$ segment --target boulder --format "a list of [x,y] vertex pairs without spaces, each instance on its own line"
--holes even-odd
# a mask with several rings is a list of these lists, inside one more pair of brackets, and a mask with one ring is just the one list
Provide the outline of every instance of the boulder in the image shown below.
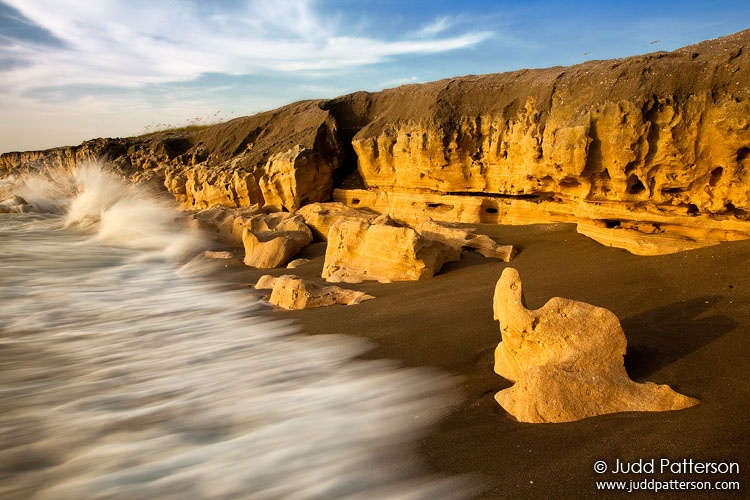
[[343,219],[355,219],[364,220],[370,222],[379,215],[369,210],[361,210],[347,206],[339,202],[329,202],[327,203],[313,203],[306,205],[298,210],[296,214],[301,215],[304,219],[306,223],[311,229],[315,237],[323,241],[327,241],[328,233],[332,225],[336,222]]
[[31,207],[24,198],[14,195],[1,201],[0,202],[0,213],[21,213],[28,212],[31,208]]
[[229,251],[217,251],[206,250],[204,253],[204,257],[208,259],[230,259],[234,258],[233,252]]
[[248,226],[243,230],[242,239],[245,250],[245,257],[243,262],[247,265],[258,268],[275,268],[286,264],[295,255],[312,241],[312,234],[301,216],[294,215],[283,212],[269,214],[257,215],[247,220]]
[[328,236],[328,243],[322,275],[328,282],[340,282],[357,283],[366,280],[376,280],[380,282],[407,281],[424,279],[431,277],[439,271],[445,262],[458,260],[460,256],[458,251],[440,242],[426,239],[410,228],[397,226],[385,216],[375,219],[372,223],[359,219],[341,219],[331,227]]
[[479,235],[468,229],[458,228],[443,224],[438,223],[432,220],[427,220],[420,224],[417,230],[423,237],[433,240],[439,241],[458,250],[472,249],[484,256],[490,258],[498,258],[505,262],[509,262],[516,252],[515,248],[511,245],[501,245],[488,236],[484,235]]
[[261,213],[258,205],[240,208],[229,208],[219,205],[215,205],[212,207],[195,213],[193,217],[197,224],[198,228],[214,234],[218,239],[234,245],[242,245],[242,236],[243,232],[249,225],[249,219]]
[[358,304],[366,300],[375,298],[363,292],[345,289],[335,286],[324,286],[311,281],[302,279],[293,275],[283,275],[277,278],[264,274],[255,285],[255,289],[271,289],[272,291],[268,301],[275,306],[289,310],[294,310],[328,306],[337,304],[350,305]]
[[502,407],[520,421],[534,423],[572,421],[603,414],[631,411],[661,411],[682,409],[699,404],[698,400],[679,394],[666,385],[633,382],[627,374],[624,365],[626,339],[618,319],[611,311],[585,303],[557,297],[551,299],[539,310],[530,310],[525,307],[520,277],[516,269],[506,268],[497,283],[494,298],[494,316],[500,323],[502,339],[495,352],[495,372],[516,384],[497,393],[495,398]]
[[286,267],[289,269],[292,269],[304,266],[310,262],[310,259],[303,258],[299,258],[292,261],[288,263]]

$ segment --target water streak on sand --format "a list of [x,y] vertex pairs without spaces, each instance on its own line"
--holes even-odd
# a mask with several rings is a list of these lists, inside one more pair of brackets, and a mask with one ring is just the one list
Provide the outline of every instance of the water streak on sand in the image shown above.
[[19,194],[44,213],[0,214],[0,304],[0,361],[0,498],[256,498],[456,498],[462,496],[458,482],[425,478],[405,450],[445,410],[448,379],[425,370],[397,369],[391,362],[354,360],[368,346],[343,336],[303,336],[289,323],[269,319],[243,294],[220,289],[205,278],[206,264],[175,265],[201,246],[194,236],[175,229],[174,211],[156,196],[139,191],[92,167],[67,176],[18,180]]

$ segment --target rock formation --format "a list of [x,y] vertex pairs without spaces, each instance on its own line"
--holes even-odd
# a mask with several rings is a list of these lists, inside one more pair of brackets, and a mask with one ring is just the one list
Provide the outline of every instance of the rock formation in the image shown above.
[[96,139],[75,147],[0,155],[0,174],[47,165],[71,166],[83,160],[102,158],[114,169],[139,182],[160,181],[186,208],[203,209],[217,204],[229,207],[254,205],[293,212],[306,204],[329,200],[335,186],[334,199],[356,208],[369,208],[410,224],[430,218],[436,221],[515,224],[558,221],[578,223],[581,231],[605,244],[621,246],[642,254],[663,253],[750,236],[750,55],[750,30],[676,50],[608,61],[592,61],[574,66],[455,78],[372,93],[360,92],[329,100],[305,101],[197,131],[173,131],[126,139]]
[[485,235],[479,235],[466,228],[453,227],[430,220],[420,223],[417,231],[425,238],[441,242],[459,251],[466,249],[472,249],[484,256],[490,258],[498,258],[508,263],[515,254],[516,251],[512,245],[500,245],[491,238]]
[[242,246],[242,236],[245,229],[249,227],[251,218],[262,213],[259,209],[258,205],[254,205],[247,207],[233,209],[224,207],[219,205],[215,205],[209,209],[196,212],[192,215],[199,228],[212,234],[215,238],[237,246]]
[[520,421],[535,423],[572,421],[603,414],[630,411],[661,411],[681,409],[698,404],[697,400],[677,393],[667,386],[632,381],[627,374],[624,365],[626,339],[618,318],[608,310],[585,303],[557,297],[551,299],[539,310],[528,310],[524,304],[521,279],[516,269],[506,268],[497,283],[494,298],[494,316],[500,323],[502,339],[495,352],[495,372],[516,384],[497,393],[495,398],[502,407]]
[[359,219],[343,219],[333,224],[328,234],[328,242],[322,274],[323,278],[330,282],[340,282],[357,283],[366,280],[376,280],[380,282],[407,281],[423,279],[431,277],[439,271],[445,262],[459,260],[459,251],[440,242],[424,238],[411,228],[397,226],[388,219],[382,217],[371,222]]
[[26,212],[30,210],[30,205],[26,201],[26,200],[19,196],[13,194],[13,196],[0,200],[0,213],[21,213]]
[[304,218],[306,223],[312,231],[315,237],[323,241],[327,241],[329,231],[332,225],[336,222],[343,219],[356,219],[370,222],[377,218],[379,214],[366,210],[361,210],[347,206],[341,203],[335,202],[327,203],[312,203],[301,208],[296,213]]
[[310,259],[303,258],[299,258],[289,262],[286,267],[288,269],[293,269],[307,265],[310,261]]
[[248,226],[243,230],[242,239],[245,250],[245,257],[243,261],[246,265],[258,268],[274,268],[287,264],[291,259],[295,255],[311,242],[313,238],[302,217],[283,212],[257,215],[247,220]]
[[325,101],[308,101],[293,104],[277,110],[237,119],[197,132],[176,148],[175,153],[182,152],[173,158],[165,172],[165,185],[183,205],[189,208],[207,208],[215,204],[234,207],[256,204],[278,210],[294,211],[304,204],[328,199],[333,183],[333,172],[342,163],[343,151],[337,135],[335,119],[322,107]]
[[268,302],[283,309],[294,310],[321,307],[337,304],[352,305],[376,298],[363,292],[344,289],[337,286],[323,286],[311,281],[302,279],[293,275],[285,275],[275,278],[269,275],[263,275],[255,285],[255,289],[272,289]]

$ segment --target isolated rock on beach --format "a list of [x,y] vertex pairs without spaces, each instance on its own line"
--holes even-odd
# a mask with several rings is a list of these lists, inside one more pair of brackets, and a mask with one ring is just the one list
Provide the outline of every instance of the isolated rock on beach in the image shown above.
[[338,304],[352,305],[376,298],[363,292],[344,289],[337,286],[323,286],[311,281],[302,279],[293,275],[283,275],[277,278],[264,274],[255,285],[255,289],[272,289],[268,302],[283,309],[294,310],[321,307]]
[[286,264],[295,255],[312,241],[312,234],[301,216],[294,215],[283,212],[252,216],[247,222],[248,226],[243,230],[242,239],[245,250],[245,257],[243,261],[246,265],[258,268],[275,268]]
[[340,282],[357,283],[366,280],[376,280],[380,282],[408,281],[428,278],[439,272],[445,262],[459,260],[459,251],[440,242],[424,238],[411,228],[395,226],[386,216],[376,219],[371,223],[364,220],[352,220],[344,219],[337,222],[330,228],[322,275],[328,282]]
[[307,265],[310,261],[310,259],[303,258],[299,258],[289,262],[286,267],[286,268],[291,269],[293,269]]
[[511,245],[501,245],[486,235],[479,235],[467,229],[458,228],[443,224],[438,223],[432,220],[428,220],[419,225],[417,230],[422,236],[432,240],[439,241],[460,251],[464,249],[472,249],[484,256],[490,258],[498,258],[505,262],[509,262],[516,252],[515,248]]
[[494,298],[494,316],[500,323],[502,339],[495,352],[495,372],[516,383],[512,386],[497,393],[495,398],[502,407],[520,421],[533,423],[574,421],[601,414],[631,411],[661,411],[681,409],[697,405],[699,401],[676,392],[666,385],[633,382],[627,374],[624,365],[626,339],[618,319],[611,311],[585,303],[557,297],[551,299],[539,310],[530,310],[525,307],[520,277],[516,269],[506,268],[496,286]]

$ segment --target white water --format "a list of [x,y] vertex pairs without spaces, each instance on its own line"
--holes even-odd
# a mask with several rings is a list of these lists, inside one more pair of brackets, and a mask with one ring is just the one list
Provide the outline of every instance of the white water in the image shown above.
[[62,171],[13,181],[14,191],[37,209],[48,213],[0,214],[0,482],[0,498],[79,499],[221,499],[462,498],[468,491],[463,481],[430,479],[418,466],[413,444],[445,410],[451,381],[427,370],[399,369],[390,362],[354,360],[366,347],[359,341],[341,336],[304,336],[293,327],[259,310],[248,294],[224,291],[190,268],[206,268],[201,263],[180,267],[176,264],[200,248],[201,240],[175,227],[174,209],[155,195],[139,191],[92,166],[71,175]]

